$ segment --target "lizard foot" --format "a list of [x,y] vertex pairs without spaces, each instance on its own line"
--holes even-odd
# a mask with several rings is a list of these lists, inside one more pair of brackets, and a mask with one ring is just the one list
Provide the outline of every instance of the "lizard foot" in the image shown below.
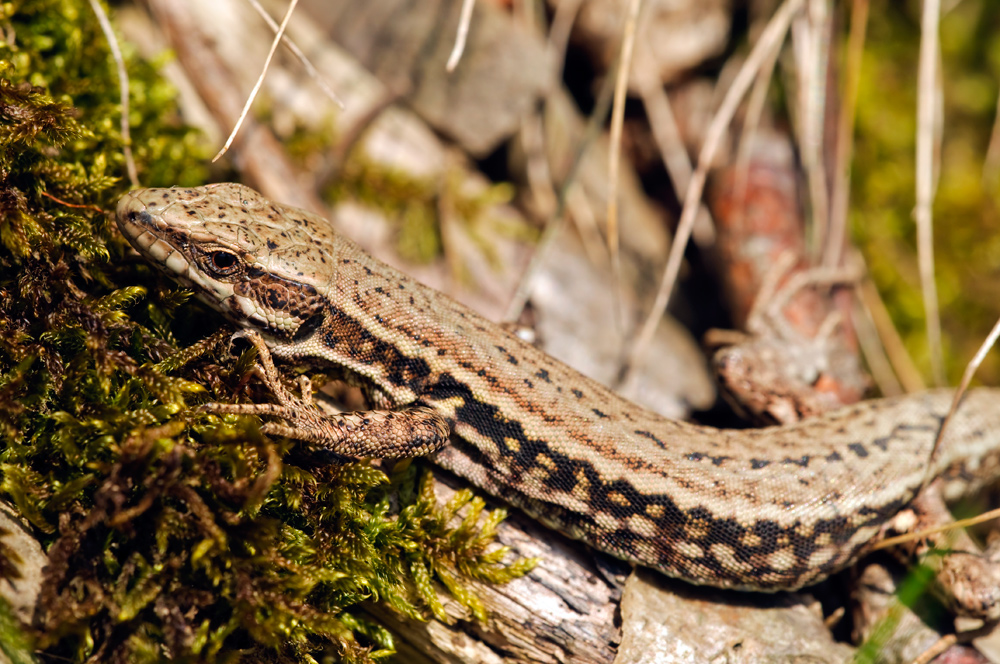
[[312,397],[311,381],[305,376],[300,378],[301,397],[294,396],[285,387],[262,336],[254,330],[243,330],[233,337],[246,339],[258,350],[258,362],[253,372],[271,391],[278,403],[250,404],[233,404],[213,403],[202,406],[201,411],[222,414],[268,416],[280,419],[283,423],[267,422],[260,429],[267,435],[282,436],[314,444],[342,457],[351,458],[371,457],[396,459],[428,455],[448,443],[451,428],[449,423],[432,408],[412,405],[396,410],[385,409],[343,413],[325,413],[317,407]]

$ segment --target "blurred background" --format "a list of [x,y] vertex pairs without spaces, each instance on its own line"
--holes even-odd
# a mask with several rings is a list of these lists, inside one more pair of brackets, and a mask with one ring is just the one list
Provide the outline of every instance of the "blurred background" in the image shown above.
[[[72,661],[160,661],[169,654],[197,661],[374,661],[397,654],[399,661],[690,661],[698,653],[808,654],[811,662],[925,657],[952,625],[940,606],[917,619],[844,590],[851,571],[808,594],[771,597],[714,593],[632,570],[517,516],[476,530],[484,503],[440,471],[383,473],[367,463],[316,469],[289,453],[288,441],[262,440],[255,421],[212,419],[194,408],[214,400],[270,399],[249,380],[253,356],[229,357],[223,321],[135,257],[106,215],[127,188],[242,181],[275,200],[317,212],[370,252],[479,311],[560,359],[666,416],[734,426],[786,423],[867,397],[956,383],[1000,314],[1000,237],[996,209],[1000,186],[1000,3],[989,1],[783,0],[377,0],[280,2],[157,0],[100,5],[96,0],[34,0],[0,4],[0,490],[13,515],[0,528],[0,585],[30,631],[0,607],[0,650],[31,662],[37,652]],[[674,633],[702,639],[672,660],[639,639],[664,606]],[[35,579],[14,586],[8,532],[26,533]],[[880,598],[893,598],[892,567],[869,573],[882,560],[855,575]],[[990,352],[976,380],[996,386],[1000,365]],[[358,409],[362,399],[342,386],[328,391]],[[483,553],[495,538],[515,553]],[[286,43],[272,46],[279,23]],[[867,642],[858,655],[844,643]]]

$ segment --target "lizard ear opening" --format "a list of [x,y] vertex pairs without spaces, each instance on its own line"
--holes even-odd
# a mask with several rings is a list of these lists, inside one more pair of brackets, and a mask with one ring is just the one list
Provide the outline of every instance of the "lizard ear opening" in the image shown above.
[[318,313],[303,321],[296,330],[292,338],[293,341],[301,341],[311,336],[316,329],[320,327],[324,317],[323,313]]

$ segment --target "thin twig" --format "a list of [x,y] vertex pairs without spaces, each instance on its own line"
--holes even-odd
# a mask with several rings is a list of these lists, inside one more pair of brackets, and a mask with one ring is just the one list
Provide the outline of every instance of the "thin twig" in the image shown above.
[[792,28],[793,49],[799,63],[795,70],[798,78],[799,126],[799,145],[807,181],[812,224],[811,256],[816,256],[827,241],[829,232],[829,200],[823,154],[824,125],[828,58],[828,37],[830,29],[830,17],[825,0],[809,0],[808,11],[799,15]]
[[607,238],[612,267],[613,290],[619,311],[616,319],[619,331],[624,329],[625,319],[623,300],[621,296],[621,265],[618,220],[618,194],[621,153],[621,142],[624,119],[624,110],[629,76],[632,66],[638,18],[643,0],[630,0],[623,36],[619,60],[611,119],[608,174],[609,184],[607,207]]
[[105,212],[99,207],[94,205],[84,204],[72,204],[44,191],[40,191],[40,195],[44,196],[60,204],[71,208],[84,209],[88,209],[100,213]]
[[836,141],[829,235],[824,249],[823,264],[829,266],[838,265],[846,242],[846,233],[850,194],[850,179],[854,129],[862,59],[864,48],[869,9],[869,0],[854,0],[852,7],[850,32],[846,49],[846,57],[843,101],[840,110]]
[[993,519],[1000,518],[1000,508],[969,518],[955,521],[912,533],[906,533],[880,541],[871,550],[879,550],[925,538],[939,533],[946,532],[961,528],[967,528]]
[[958,635],[954,634],[943,634],[936,641],[916,658],[913,660],[912,664],[927,664],[946,651],[954,645],[958,644]]
[[894,324],[885,304],[871,279],[866,279],[862,283],[858,291],[863,306],[868,311],[875,326],[879,337],[892,365],[894,371],[906,393],[912,393],[924,390],[926,386],[920,372],[907,351],[900,335]]
[[992,187],[995,180],[1000,169],[1000,98],[997,99],[994,121],[988,148],[984,161],[982,176],[983,187],[988,190]]
[[854,293],[853,302],[852,324],[866,365],[879,391],[883,396],[890,397],[904,394],[903,386],[894,372],[885,347],[881,341],[871,312],[865,305],[864,298],[857,288]]
[[931,480],[930,474],[933,467],[936,454],[947,427],[958,408],[961,400],[967,390],[971,380],[988,353],[996,343],[997,339],[1000,338],[1000,319],[998,319],[987,338],[983,342],[976,354],[967,366],[955,394],[948,412],[940,427],[932,449],[928,466],[928,477],[925,481],[925,484]]
[[598,221],[596,212],[583,187],[578,185],[568,189],[566,196],[566,211],[578,233],[586,254],[591,263],[598,266],[608,266],[610,261],[608,254],[607,246]]
[[522,147],[525,157],[525,172],[529,191],[533,199],[535,209],[542,218],[551,218],[558,206],[558,197],[546,153],[544,125],[544,118],[539,111],[528,116],[522,124],[520,134]]
[[577,144],[572,161],[559,187],[557,199],[558,203],[556,213],[546,222],[542,235],[537,244],[535,252],[523,273],[502,320],[506,322],[516,321],[520,316],[530,296],[531,290],[538,275],[547,258],[554,240],[565,226],[565,216],[568,194],[575,183],[586,153],[601,134],[612,103],[615,80],[606,76],[595,105],[588,119],[583,136]]
[[[693,173],[693,166],[684,144],[666,91],[661,81],[646,70],[638,76],[638,87],[654,138],[662,161],[671,180],[674,190],[678,192],[687,190]],[[698,218],[699,222],[692,233],[696,243],[705,246],[713,243],[715,239],[714,221],[706,205],[700,204]]]
[[[314,79],[324,93],[336,104],[342,109],[345,109],[345,104],[328,85],[315,67],[296,44],[286,36],[282,36],[282,41],[300,62],[306,71],[307,75]],[[273,31],[277,31],[280,27],[259,3],[258,0],[247,0],[251,5]]]
[[775,42],[783,41],[792,19],[801,8],[805,0],[785,0],[769,22],[738,73],[709,126],[690,185],[687,190],[678,227],[654,304],[632,348],[622,372],[619,382],[624,383],[649,344],[666,308],[681,265],[685,248],[697,214],[709,167],[720,144],[725,131],[737,108],[764,62]]
[[132,151],[131,142],[129,116],[130,112],[129,81],[127,70],[118,42],[106,13],[98,0],[90,0],[90,4],[106,37],[112,56],[116,64],[119,82],[121,113],[120,128],[123,145],[123,153],[130,182],[133,188],[139,186],[137,170]]
[[559,71],[563,69],[570,32],[579,10],[585,0],[560,0],[556,6],[548,37],[548,44],[555,61],[560,64]]
[[787,279],[799,258],[796,251],[789,249],[784,249],[776,258],[770,267],[766,270],[761,279],[760,285],[747,316],[747,330],[752,331],[757,325],[753,322],[764,319],[770,304],[774,302],[781,282]]
[[814,287],[844,285],[849,285],[853,286],[859,283],[864,274],[858,264],[844,266],[830,267],[818,266],[795,273],[778,289],[768,304],[767,315],[773,318],[779,317],[781,312],[798,292],[807,287]]
[[470,27],[475,0],[463,0],[455,44],[446,64],[446,71],[451,74],[455,69],[460,61],[465,48]]
[[225,144],[216,156],[212,159],[213,163],[223,156],[229,149],[246,116],[253,101],[258,93],[277,47],[281,40],[290,19],[297,5],[298,0],[291,0],[289,5],[272,43],[260,75],[257,80],[246,102],[234,127]]
[[734,184],[733,188],[737,214],[742,215],[745,205],[750,161],[752,152],[753,140],[756,135],[766,103],[771,81],[781,50],[782,42],[777,42],[773,46],[755,80],[753,88],[748,99],[737,152]]
[[916,205],[914,213],[917,227],[918,257],[921,283],[926,319],[926,328],[933,380],[936,385],[945,385],[942,351],[940,318],[937,291],[934,276],[933,230],[932,206],[934,195],[936,104],[937,97],[936,68],[939,51],[938,33],[940,13],[940,0],[924,0],[921,24],[921,41],[919,55],[918,116],[916,144]]

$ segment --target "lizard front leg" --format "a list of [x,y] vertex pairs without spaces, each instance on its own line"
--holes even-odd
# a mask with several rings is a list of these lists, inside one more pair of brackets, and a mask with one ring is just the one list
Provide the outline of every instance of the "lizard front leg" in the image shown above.
[[295,397],[285,388],[262,336],[254,330],[244,330],[233,336],[245,338],[258,350],[258,363],[254,368],[255,373],[276,397],[278,404],[234,404],[212,403],[201,407],[202,411],[220,414],[271,416],[281,419],[284,423],[266,422],[260,430],[267,435],[282,436],[314,444],[343,457],[354,458],[372,457],[393,459],[425,456],[443,447],[449,440],[451,425],[439,414],[429,407],[412,405],[396,410],[385,409],[333,414],[324,413],[313,402],[309,380],[301,381],[302,398]]

